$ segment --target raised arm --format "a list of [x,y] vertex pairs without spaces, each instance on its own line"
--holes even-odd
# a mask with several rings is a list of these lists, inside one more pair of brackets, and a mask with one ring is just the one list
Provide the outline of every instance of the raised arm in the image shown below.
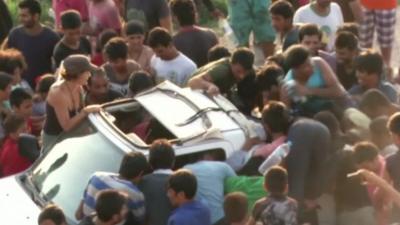
[[204,74],[200,74],[196,76],[191,78],[188,82],[188,86],[193,89],[200,89],[206,91],[208,94],[215,95],[219,93],[219,89],[212,81],[212,79],[210,75],[206,73]]

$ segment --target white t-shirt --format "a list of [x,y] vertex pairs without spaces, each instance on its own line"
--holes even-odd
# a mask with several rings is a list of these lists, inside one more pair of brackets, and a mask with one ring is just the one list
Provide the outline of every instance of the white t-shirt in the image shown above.
[[188,80],[197,68],[196,64],[190,59],[180,52],[177,57],[171,60],[163,60],[155,55],[152,58],[150,63],[151,67],[156,73],[157,84],[165,80],[168,80],[181,87],[186,86]]
[[313,23],[319,26],[324,34],[328,38],[327,43],[327,50],[332,52],[334,45],[336,32],[339,26],[341,26],[344,22],[343,16],[340,7],[337,3],[331,3],[330,8],[330,13],[326,16],[321,16],[315,13],[313,9],[311,8],[311,4],[308,4],[299,8],[296,12],[294,16],[293,23]]

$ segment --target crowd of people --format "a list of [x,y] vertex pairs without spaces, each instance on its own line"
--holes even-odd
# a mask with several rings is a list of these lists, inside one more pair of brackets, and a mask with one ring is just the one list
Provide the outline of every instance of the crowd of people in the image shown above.
[[[210,0],[52,0],[55,22],[52,27],[41,24],[42,6],[39,0],[21,0],[18,4],[19,24],[13,24],[6,1],[0,0],[0,177],[16,174],[30,167],[35,160],[60,140],[60,135],[73,129],[91,113],[100,112],[101,104],[122,98],[130,98],[166,80],[178,86],[199,90],[210,96],[221,94],[227,98],[247,117],[264,128],[265,137],[249,138],[241,149],[226,158],[213,151],[197,153],[194,161],[179,168],[175,165],[176,158],[173,147],[167,140],[157,139],[150,145],[148,157],[135,151],[124,155],[118,173],[99,171],[90,177],[74,219],[82,224],[215,225],[304,225],[388,225],[400,222],[400,121],[399,80],[391,64],[395,35],[397,0],[227,0],[227,9],[220,9]],[[38,220],[39,224],[67,224],[67,219],[59,206],[51,205],[44,208]],[[224,32],[197,24],[200,11],[223,24]],[[21,139],[37,140],[38,146],[27,144]],[[209,12],[198,9],[204,6]]]

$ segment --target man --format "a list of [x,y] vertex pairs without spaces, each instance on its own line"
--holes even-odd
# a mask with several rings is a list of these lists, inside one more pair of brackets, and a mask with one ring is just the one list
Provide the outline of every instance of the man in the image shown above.
[[374,0],[361,0],[361,4],[363,7],[364,18],[360,25],[360,43],[362,48],[372,48],[373,44],[375,30],[377,31],[378,37],[377,37],[380,48],[384,62],[387,67],[390,67],[391,56],[395,32],[396,23],[397,1],[395,0],[376,1]]
[[231,90],[233,86],[241,81],[253,71],[254,55],[252,51],[247,48],[237,48],[233,54],[231,58],[223,58],[217,61],[208,64],[198,69],[192,76],[187,85],[193,89],[201,89],[205,91],[209,94],[217,94],[219,93],[227,95]]
[[323,34],[321,30],[317,25],[310,23],[302,25],[301,26],[299,30],[299,40],[300,44],[307,48],[310,52],[312,56],[318,56],[324,59],[329,65],[334,72],[336,72],[336,61],[334,56],[333,56],[328,52],[323,51],[321,50],[323,43],[322,45],[322,40]]
[[81,54],[89,56],[91,55],[91,45],[89,41],[83,36],[81,36],[81,30],[82,22],[81,17],[78,11],[72,10],[67,10],[61,14],[61,30],[63,34],[62,38],[55,47],[53,55],[55,66],[58,67],[62,61],[68,56],[74,54]]
[[294,9],[290,2],[283,0],[279,0],[274,2],[269,9],[271,16],[272,21],[272,25],[277,33],[278,33],[276,41],[275,52],[278,53],[284,52],[287,48],[294,44],[298,43],[298,38],[299,26],[293,25],[293,21]]
[[223,210],[224,190],[224,182],[226,178],[237,176],[233,170],[227,163],[223,162],[217,161],[217,153],[210,151],[211,152],[206,152],[199,155],[199,160],[195,163],[186,165],[184,168],[190,170],[194,175],[197,179],[198,185],[198,190],[196,195],[196,199],[206,204],[210,210],[211,214],[211,220],[212,224],[223,218],[224,214]]
[[170,216],[168,220],[168,225],[211,225],[210,218],[210,209],[208,208],[202,203],[194,199],[196,194],[197,188],[197,182],[196,178],[190,171],[182,169],[177,171],[172,174],[168,180],[167,189],[168,197],[172,205],[176,207],[176,209]]
[[151,30],[148,36],[148,41],[149,45],[153,50],[155,54],[151,60],[151,67],[155,72],[156,79],[159,83],[165,80],[168,80],[177,85],[182,87],[186,86],[187,82],[197,67],[195,63],[190,59],[186,56],[177,50],[173,43],[171,34],[165,28],[158,27]]
[[[200,27],[196,25],[196,17],[197,11],[193,0],[172,0],[170,3],[171,9],[174,15],[177,19],[180,26],[180,30],[173,37],[173,42],[177,49],[187,56],[196,63],[199,68],[207,63],[207,54],[210,49],[218,43],[218,39],[215,33],[210,29]],[[195,48],[192,46],[196,46]]]
[[145,213],[144,196],[142,192],[138,189],[136,185],[140,180],[144,172],[148,167],[146,158],[142,153],[136,152],[127,153],[122,160],[118,174],[102,172],[97,172],[92,175],[85,190],[83,197],[77,210],[75,215],[77,219],[81,219],[85,216],[88,216],[96,210],[97,204],[95,200],[94,200],[99,191],[106,189],[113,189],[125,191],[129,195],[128,202],[130,214],[133,221],[139,222],[143,222]]
[[250,0],[246,1],[228,1],[228,13],[229,23],[238,41],[239,46],[249,46],[250,33],[253,32],[255,41],[255,43],[261,47],[263,53],[265,58],[269,56],[273,55],[274,49],[274,45],[275,33],[273,28],[271,24],[271,20],[269,15],[268,8],[271,3],[271,0]]
[[356,58],[360,53],[357,37],[353,34],[349,32],[343,31],[338,34],[336,38],[335,44],[336,62],[337,62],[336,69],[336,74],[340,82],[347,91],[352,87],[357,84],[356,69],[355,71],[354,63]]
[[324,34],[326,39],[322,42],[327,45],[326,48],[329,52],[333,49],[336,31],[340,25],[344,24],[342,13],[340,7],[336,3],[332,3],[332,0],[317,0],[299,8],[296,12],[294,16],[294,23],[314,23],[318,25]]
[[66,219],[62,209],[55,205],[47,205],[42,211],[39,216],[38,220],[38,224],[41,225],[67,225]]
[[[8,101],[10,96],[13,78],[8,74],[0,71],[0,102],[3,102]],[[5,136],[5,131],[3,125],[3,123],[7,116],[11,113],[9,108],[3,105],[5,104],[0,104],[0,141],[2,141]]]
[[145,26],[146,33],[155,27],[159,26],[164,28],[171,32],[172,28],[172,24],[170,12],[168,5],[166,0],[125,0],[125,8],[124,12],[126,21],[137,20],[141,21]]
[[124,221],[127,219],[129,198],[126,193],[115,190],[111,189],[100,191],[96,199],[95,214],[87,217],[78,224],[80,225],[111,225],[124,224]]
[[146,220],[147,224],[156,225],[163,225],[167,224],[168,218],[172,211],[172,207],[167,195],[167,191],[166,187],[169,177],[173,173],[172,169],[175,161],[175,153],[170,143],[166,140],[155,140],[152,144],[149,150],[149,162],[154,172],[145,176],[144,176],[139,184],[139,187],[142,191],[146,200]]
[[101,104],[113,101],[113,100],[124,97],[123,96],[123,95],[118,92],[111,89],[110,90],[109,80],[106,75],[103,69],[100,68],[92,74],[88,80],[87,88],[87,92],[85,96],[85,105],[97,104]]
[[18,4],[19,10],[19,14],[21,25],[13,29],[9,34],[7,47],[12,48],[16,48],[22,52],[26,60],[28,67],[23,76],[34,89],[35,86],[35,79],[41,75],[52,72],[52,57],[54,48],[59,39],[57,34],[49,28],[40,23],[41,8],[40,3],[36,0],[24,0]]
[[371,50],[366,50],[361,53],[355,60],[355,67],[358,80],[358,84],[354,86],[348,91],[356,100],[365,92],[370,89],[377,89],[381,91],[392,103],[398,103],[398,93],[395,87],[390,83],[383,80],[382,75],[384,66],[384,62],[380,54]]

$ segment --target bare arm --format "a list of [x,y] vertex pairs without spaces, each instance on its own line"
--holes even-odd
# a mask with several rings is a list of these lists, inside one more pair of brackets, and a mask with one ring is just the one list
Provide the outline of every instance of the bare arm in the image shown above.
[[357,23],[361,23],[363,21],[364,17],[364,15],[360,1],[361,0],[352,0],[354,1],[350,1],[349,4],[351,10]]
[[323,78],[325,82],[326,86],[325,88],[310,88],[310,95],[314,95],[316,96],[332,98],[336,97],[340,97],[344,95],[345,94],[345,90],[337,79],[336,75],[334,73],[327,63],[322,59],[315,59],[317,64],[320,68]]
[[70,117],[69,113],[68,104],[66,104],[66,100],[64,96],[61,94],[57,92],[52,92],[54,93],[49,94],[48,99],[49,104],[54,108],[57,119],[59,123],[63,130],[64,131],[68,131],[70,130],[80,123],[87,115],[88,114],[92,112],[96,112],[100,110],[100,107],[96,105],[86,107],[80,111],[76,116]]
[[206,91],[210,94],[215,94],[219,93],[219,89],[218,88],[212,81],[212,79],[210,75],[208,74],[202,74],[191,78],[188,82],[188,86],[193,89],[200,89]]
[[83,211],[83,200],[81,200],[77,209],[75,213],[75,218],[78,220],[82,220],[84,216]]
[[167,16],[163,18],[160,18],[159,20],[160,26],[166,29],[171,32],[172,30],[172,21],[171,16]]
[[255,225],[256,223],[256,222],[253,217],[250,217],[250,218],[247,223],[247,225]]

